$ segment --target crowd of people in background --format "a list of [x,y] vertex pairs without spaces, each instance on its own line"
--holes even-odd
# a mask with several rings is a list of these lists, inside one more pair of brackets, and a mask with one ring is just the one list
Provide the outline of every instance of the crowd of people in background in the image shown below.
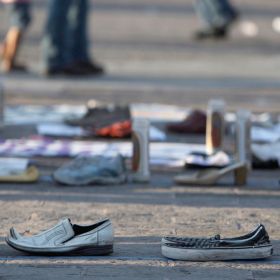
[[[88,46],[87,24],[88,14],[88,0],[48,0],[48,10],[43,39],[43,53],[42,57],[43,61],[43,72],[45,76],[64,75],[100,75],[104,73],[103,68],[92,59],[89,53]],[[26,66],[18,63],[16,58],[25,32],[31,21],[31,0],[0,0],[8,8],[10,20],[10,26],[0,47],[1,66],[1,70],[6,73],[17,70],[26,71]],[[238,18],[238,13],[228,0],[196,0],[195,5],[197,13],[202,19],[205,26],[194,34],[194,38],[198,40],[209,39],[223,39],[227,38],[229,30],[232,25]]]

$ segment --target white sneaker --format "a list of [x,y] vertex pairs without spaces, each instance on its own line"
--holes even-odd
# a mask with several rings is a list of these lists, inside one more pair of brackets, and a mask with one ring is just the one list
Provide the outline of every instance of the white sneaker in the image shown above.
[[70,219],[65,219],[60,221],[57,225],[39,234],[29,237],[22,236],[13,228],[10,229],[10,234],[6,239],[7,244],[15,249],[29,253],[42,254],[68,254],[91,255],[105,255],[113,252],[113,228],[109,219],[103,220],[95,224],[86,226],[82,226],[71,223]]

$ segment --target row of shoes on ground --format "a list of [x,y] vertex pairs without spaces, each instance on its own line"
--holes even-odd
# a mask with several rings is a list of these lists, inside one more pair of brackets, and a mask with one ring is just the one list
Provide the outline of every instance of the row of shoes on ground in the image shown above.
[[[83,226],[71,223],[70,219],[63,219],[55,226],[38,234],[28,237],[20,234],[12,227],[6,240],[7,244],[15,249],[29,254],[50,255],[107,255],[113,253],[114,236],[112,223],[108,218],[91,225]],[[243,259],[263,259],[271,256],[273,251],[268,234],[263,225],[259,225],[255,230],[245,235],[232,238],[221,238],[219,234],[211,238],[185,237],[179,237],[169,236],[162,238],[161,245],[162,255],[173,260],[200,261],[226,260]]]
[[[117,154],[113,156],[80,156],[64,164],[53,173],[53,177],[56,182],[67,185],[87,185],[91,184],[106,185],[114,185],[126,182],[126,169],[124,159],[121,155]],[[1,174],[0,175],[0,182],[19,183],[29,183],[36,182],[39,178],[40,173],[37,167],[31,164],[27,164],[26,168],[21,170],[20,171],[12,167]]]
[[[126,168],[124,158],[118,154],[114,156],[80,156],[64,164],[53,173],[53,177],[56,182],[67,185],[87,185],[91,184],[106,185],[116,185],[125,183],[127,179]],[[247,164],[242,162],[233,163],[221,169],[213,168],[208,168],[197,172],[192,175],[177,175],[174,179],[177,184],[200,185],[209,185],[214,184],[222,177],[231,172],[235,172],[235,185],[242,185],[246,183]],[[12,182],[29,183],[36,182],[39,177],[39,170],[34,166],[29,166],[24,172],[17,174],[12,174],[5,176],[0,176],[0,182]]]
[[[56,182],[67,185],[80,185],[99,184],[103,185],[114,184],[120,184],[125,183],[127,178],[126,173],[126,169],[123,156],[117,155],[113,157],[98,156],[90,157],[79,157],[69,162],[62,166],[54,172],[53,176]],[[191,176],[183,175],[179,175],[175,177],[175,182],[179,184],[204,185],[213,184],[221,177],[234,170],[238,179],[243,175],[244,170],[246,171],[247,167],[245,164],[239,163],[233,163],[221,169],[216,169],[218,168],[200,170]]]

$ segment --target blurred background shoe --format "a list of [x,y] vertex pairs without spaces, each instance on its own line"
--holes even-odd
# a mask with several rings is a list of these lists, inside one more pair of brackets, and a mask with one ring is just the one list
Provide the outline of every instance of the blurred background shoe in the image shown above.
[[206,115],[203,111],[197,110],[193,110],[183,121],[175,123],[168,124],[166,128],[167,128],[168,131],[175,133],[196,134],[205,134],[206,132]]
[[212,154],[208,154],[204,152],[193,152],[186,156],[185,161],[185,167],[188,168],[197,169],[218,168],[223,168],[231,164],[231,159],[229,155],[223,151],[217,151]]
[[80,62],[76,62],[66,65],[47,68],[43,71],[43,75],[48,76],[64,75],[65,76],[75,76],[96,75],[100,75],[104,74],[104,69],[99,65],[89,61],[78,61]]
[[248,167],[246,163],[241,162],[237,162],[220,169],[216,169],[210,168],[199,170],[199,171],[192,174],[186,174],[178,175],[174,177],[174,181],[178,184],[187,185],[214,185],[223,177],[229,174],[230,173],[234,173],[234,184],[238,186],[245,185],[247,182],[247,173]]
[[87,74],[92,75],[101,75],[105,73],[104,68],[100,65],[95,62],[89,61],[79,61],[74,64],[76,67],[82,71],[83,71]]
[[66,124],[74,126],[79,126],[87,129],[93,135],[101,137],[124,138],[131,136],[131,114],[129,106],[123,106],[112,104],[106,105],[96,105],[92,107],[88,106],[87,112],[81,118],[73,119],[66,119],[65,122]]
[[228,32],[228,28],[226,27],[222,27],[220,28],[212,28],[202,29],[195,32],[193,37],[194,37],[195,40],[215,39],[223,39],[227,38]]
[[67,163],[59,168],[54,172],[53,176],[56,181],[61,184],[78,186],[85,185],[108,185],[121,184],[126,181],[126,171],[125,167],[124,158],[118,154],[114,156],[82,156],[75,159]]

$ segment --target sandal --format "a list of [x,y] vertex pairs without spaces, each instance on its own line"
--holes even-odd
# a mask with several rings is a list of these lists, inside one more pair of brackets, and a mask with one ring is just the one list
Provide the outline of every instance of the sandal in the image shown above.
[[192,175],[179,175],[174,178],[175,182],[179,184],[196,185],[212,185],[216,183],[219,179],[231,172],[234,172],[235,184],[238,185],[244,185],[246,184],[247,174],[247,164],[242,162],[238,162],[221,169],[208,169],[199,171]]

